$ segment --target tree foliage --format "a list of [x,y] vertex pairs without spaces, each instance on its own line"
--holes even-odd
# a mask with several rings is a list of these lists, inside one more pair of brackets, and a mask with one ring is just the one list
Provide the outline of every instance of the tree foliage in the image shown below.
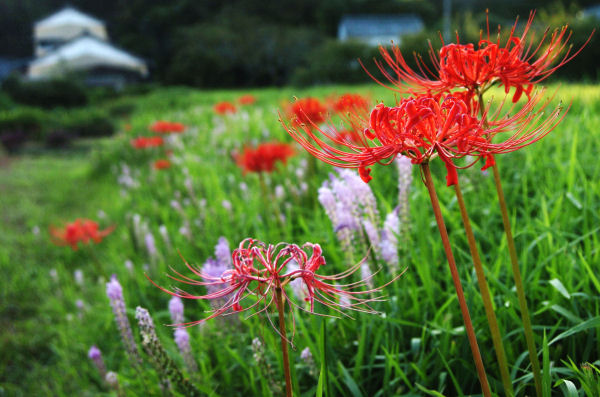
[[[321,64],[328,75],[319,80],[331,80],[331,69],[346,60],[347,54],[343,49],[353,45],[337,45],[330,41],[335,38],[340,19],[347,14],[385,14],[412,13],[420,15],[426,24],[429,36],[435,39],[437,31],[442,28],[441,13],[444,0],[305,0],[282,0],[275,2],[253,0],[72,0],[70,4],[105,21],[114,43],[149,61],[153,77],[158,82],[202,86],[245,86],[278,85],[289,83],[292,77],[312,72]],[[32,35],[33,23],[64,6],[63,0],[5,0],[0,3],[0,57],[30,57],[33,51]],[[565,20],[583,28],[574,41],[584,40],[593,22],[584,23],[574,17],[581,7],[592,5],[592,1],[580,1],[576,7],[566,0],[550,3],[540,0],[521,1],[511,0],[490,11],[494,23],[511,24],[517,14],[524,18],[531,9],[538,9],[540,23],[553,23],[558,13]],[[486,5],[483,0],[452,1],[453,28],[477,32],[485,18],[484,12]],[[585,63],[580,56],[565,72],[575,76],[586,75],[596,77],[595,63]],[[406,46],[427,51],[427,42],[417,35],[413,41],[405,41]],[[332,50],[341,57],[334,60],[327,50]],[[324,66],[322,56],[333,61]],[[590,53],[590,59],[595,59],[598,54]]]

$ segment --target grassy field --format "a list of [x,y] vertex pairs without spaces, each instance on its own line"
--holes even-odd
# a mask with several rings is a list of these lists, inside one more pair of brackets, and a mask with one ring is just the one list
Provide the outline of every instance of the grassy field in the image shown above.
[[[127,359],[106,294],[106,284],[112,274],[118,275],[136,340],[141,341],[134,317],[136,305],[149,309],[161,341],[170,356],[185,373],[184,363],[174,342],[168,308],[169,296],[152,285],[143,274],[168,287],[167,267],[184,270],[180,255],[199,265],[212,255],[219,236],[225,236],[233,249],[246,236],[269,242],[320,243],[327,259],[326,273],[344,271],[350,264],[317,197],[317,190],[334,168],[319,162],[313,171],[309,155],[299,148],[288,164],[266,177],[266,192],[283,191],[265,200],[258,176],[242,173],[230,156],[248,144],[272,140],[292,141],[278,122],[277,110],[294,97],[314,96],[324,98],[333,93],[360,92],[374,99],[393,99],[392,93],[372,86],[326,87],[309,90],[269,89],[252,91],[259,101],[227,117],[213,114],[214,103],[235,99],[246,92],[161,89],[138,99],[136,110],[113,138],[85,141],[68,150],[18,155],[2,162],[0,169],[0,395],[15,396],[49,395],[99,395],[113,393],[86,355],[91,345],[99,346],[108,369],[117,373],[121,395],[161,395],[159,377],[147,360],[138,370]],[[585,387],[598,387],[600,375],[585,363],[600,364],[600,161],[600,87],[586,85],[562,85],[557,96],[573,106],[564,120],[547,138],[520,151],[498,158],[509,208],[548,395],[596,395]],[[321,380],[328,395],[376,396],[407,395],[469,395],[481,393],[425,186],[414,168],[410,197],[409,233],[401,243],[400,264],[408,272],[384,290],[389,299],[373,306],[385,315],[353,314],[354,319],[334,319],[296,313],[296,332],[291,357],[296,395],[313,396]],[[217,396],[278,395],[283,379],[278,337],[265,317],[227,317],[190,328],[191,346],[199,371],[187,374],[200,392]],[[492,178],[473,167],[459,174],[495,303],[513,381],[518,395],[534,395],[533,383],[494,185]],[[445,188],[443,164],[434,161],[432,169],[492,389],[501,390],[499,373],[453,189]],[[48,229],[79,217],[96,219],[102,227],[117,226],[103,242],[77,250],[52,245]],[[148,125],[159,119],[183,122],[189,129],[168,142],[173,166],[163,171],[152,170],[152,161],[165,155],[157,149],[141,152],[130,148],[130,138],[148,134]],[[397,205],[397,172],[395,167],[374,166],[370,185],[383,215]],[[185,319],[190,322],[207,316],[205,302],[185,300]],[[154,235],[158,253],[151,255],[135,233],[138,226]],[[386,267],[375,276],[375,284],[383,284],[392,276]],[[315,358],[312,364],[299,357],[307,346]],[[253,350],[252,340],[258,337],[265,350]],[[180,227],[188,225],[189,235],[180,233]],[[172,201],[180,202],[182,210],[175,210]],[[167,239],[161,237],[160,227],[166,228]]]

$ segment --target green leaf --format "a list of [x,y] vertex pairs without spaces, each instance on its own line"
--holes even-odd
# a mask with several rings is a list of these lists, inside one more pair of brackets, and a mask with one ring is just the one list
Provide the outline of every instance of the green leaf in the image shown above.
[[428,389],[418,383],[416,383],[417,388],[426,394],[431,396],[440,397],[446,397],[441,393],[439,392],[434,390]]
[[567,397],[579,397],[579,394],[576,387],[574,383],[570,381],[565,379],[562,379],[558,381],[556,385],[564,384],[566,389],[566,393],[564,395]]
[[323,364],[322,363],[320,373],[317,386],[316,393],[315,392],[316,397],[322,397],[323,395],[323,387],[325,375],[325,365]]
[[555,279],[550,280],[549,283],[560,293],[567,299],[570,299],[571,297],[570,293],[567,290],[560,280],[555,278]]
[[341,362],[342,361],[338,361],[338,366],[343,375],[344,381],[346,385],[354,397],[363,397],[363,395],[355,381],[350,375],[346,368],[345,368]]
[[574,314],[570,311],[559,305],[551,305],[550,308],[563,316],[573,323],[580,323],[584,320]]
[[590,319],[581,323],[558,335],[549,342],[548,345],[549,346],[565,338],[577,333],[593,328],[600,327],[600,316],[597,316]]
[[543,340],[543,363],[542,386],[542,393],[543,397],[551,397],[551,382],[550,367],[549,350],[549,346],[546,333],[544,331]]
[[600,282],[596,276],[594,271],[591,268],[591,267],[587,261],[583,256],[580,249],[579,249],[578,254],[578,255],[584,266],[587,272],[590,279],[596,288],[599,294],[600,292]]

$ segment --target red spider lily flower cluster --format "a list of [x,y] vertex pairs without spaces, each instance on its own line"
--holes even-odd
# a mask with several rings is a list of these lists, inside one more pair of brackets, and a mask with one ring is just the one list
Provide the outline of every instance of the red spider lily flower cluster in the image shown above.
[[358,94],[347,93],[332,101],[331,106],[333,111],[339,114],[345,114],[351,112],[363,110],[367,110],[369,107],[369,101],[364,97]]
[[61,246],[69,245],[74,251],[78,249],[79,243],[88,244],[91,240],[95,243],[100,243],[102,239],[111,233],[116,227],[112,226],[103,230],[99,230],[98,224],[92,220],[79,218],[72,222],[67,224],[62,228],[50,227],[50,231],[54,244]]
[[163,146],[164,142],[163,138],[159,136],[155,136],[151,137],[138,137],[131,140],[131,145],[136,149],[142,149],[154,147],[158,147]]
[[[360,269],[360,263],[341,273],[328,276],[316,273],[327,263],[318,244],[306,243],[301,247],[295,244],[281,243],[274,245],[268,244],[249,238],[242,241],[232,254],[233,268],[225,271],[221,276],[213,276],[203,273],[200,268],[185,262],[187,268],[194,274],[191,278],[171,269],[174,274],[168,276],[174,280],[193,286],[215,286],[219,289],[212,293],[196,295],[177,288],[170,290],[157,286],[171,295],[186,299],[219,300],[224,302],[205,319],[177,325],[191,326],[216,317],[249,310],[255,307],[261,307],[256,314],[264,312],[268,315],[268,310],[275,300],[275,289],[280,289],[284,300],[291,310],[295,308],[313,313],[315,302],[331,308],[341,314],[348,316],[339,309],[343,308],[370,313],[376,313],[367,303],[382,300],[382,296],[377,294],[381,289],[397,279],[399,275],[383,286],[364,290],[368,280],[337,285]],[[300,281],[308,307],[298,304],[286,288],[291,281]]]
[[181,133],[185,131],[185,125],[181,123],[177,122],[172,122],[159,120],[155,122],[150,126],[150,131],[164,134],[177,133]]
[[[458,34],[456,44],[443,45],[438,54],[430,47],[430,56],[435,70],[430,70],[417,55],[415,59],[418,66],[416,71],[408,65],[399,48],[395,45],[390,51],[380,46],[383,62],[376,61],[377,67],[392,84],[394,89],[400,92],[440,94],[461,87],[476,95],[484,91],[496,82],[503,85],[507,93],[514,87],[513,103],[517,101],[523,93],[530,95],[534,85],[542,81],[578,54],[592,38],[593,32],[581,48],[573,53],[568,43],[571,36],[566,25],[550,34],[547,28],[537,45],[533,45],[534,35],[531,28],[535,12],[531,12],[521,36],[515,35],[518,19],[512,27],[504,44],[500,44],[502,33],[499,26],[495,41],[490,36],[489,19],[487,23],[487,38],[481,38],[476,49],[473,44],[460,44]],[[389,74],[388,68],[394,72]]]
[[[291,122],[284,125],[290,135],[312,155],[327,163],[340,167],[357,168],[362,179],[366,182],[371,181],[370,166],[377,163],[389,164],[399,153],[411,159],[414,165],[430,161],[433,157],[440,157],[447,169],[447,182],[449,186],[458,182],[455,161],[468,155],[483,157],[489,161],[485,166],[491,165],[491,155],[511,152],[539,140],[552,130],[562,119],[560,106],[544,118],[544,111],[550,100],[540,105],[543,94],[542,90],[519,110],[513,113],[514,106],[503,116],[501,105],[492,115],[489,108],[484,111],[484,117],[480,119],[461,97],[449,95],[444,98],[421,95],[403,99],[392,108],[379,103],[368,116],[366,112],[355,113],[348,119],[354,139],[349,140],[333,126],[326,129],[313,124],[309,126],[297,126]],[[494,142],[495,137],[503,138],[502,142]]]
[[[447,181],[449,186],[457,182],[456,160],[469,155],[485,159],[484,169],[494,164],[493,155],[511,152],[539,140],[552,130],[565,116],[561,106],[546,112],[550,100],[542,101],[543,90],[533,93],[533,86],[577,55],[581,49],[573,54],[565,48],[570,37],[565,27],[552,33],[549,37],[547,32],[536,47],[526,42],[532,39],[530,32],[534,14],[532,12],[521,36],[515,35],[516,24],[512,27],[505,45],[500,44],[500,29],[496,41],[490,39],[488,22],[487,38],[479,41],[477,48],[472,44],[451,44],[443,46],[438,57],[431,48],[430,53],[435,68],[432,72],[417,58],[418,72],[409,67],[398,47],[393,47],[391,52],[382,47],[380,51],[385,61],[376,63],[381,72],[393,85],[392,89],[413,95],[390,107],[379,104],[369,113],[362,108],[355,107],[343,117],[347,125],[339,129],[332,126],[320,127],[324,120],[305,118],[300,125],[293,118],[283,123],[289,134],[315,157],[335,166],[357,168],[365,183],[371,179],[369,166],[376,163],[389,164],[398,153],[409,157],[415,165],[427,162],[434,157],[440,157],[447,168]],[[503,85],[507,95],[513,87],[512,104],[517,103],[524,93],[528,100],[520,109],[513,105],[506,111],[504,100],[491,112],[492,104],[485,105],[481,102],[482,94],[495,83]]]
[[161,170],[170,168],[171,166],[171,162],[167,159],[157,159],[153,164],[153,168],[157,170]]
[[250,94],[246,94],[238,98],[238,103],[241,105],[251,105],[255,103],[256,101],[256,97]]
[[232,114],[237,112],[237,109],[234,104],[233,104],[229,102],[221,102],[214,105],[214,109],[215,113],[220,114],[218,115]]
[[289,118],[296,124],[310,124],[314,123],[318,124],[324,122],[326,119],[327,113],[327,109],[323,103],[316,98],[309,97],[297,100],[288,107],[287,113]]
[[292,146],[288,144],[275,142],[269,142],[258,145],[256,148],[246,147],[242,153],[236,156],[236,161],[238,165],[244,172],[272,172],[275,168],[275,164],[278,162],[286,163],[288,158],[294,154],[294,150]]

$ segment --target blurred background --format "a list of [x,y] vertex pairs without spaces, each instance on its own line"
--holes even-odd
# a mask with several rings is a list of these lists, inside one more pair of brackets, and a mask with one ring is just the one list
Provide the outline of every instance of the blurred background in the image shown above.
[[[0,3],[0,150],[11,154],[32,143],[48,147],[63,147],[74,139],[113,135],[117,120],[128,116],[136,105],[126,97],[154,92],[159,88],[174,86],[207,89],[240,89],[280,86],[306,87],[340,84],[363,84],[372,80],[357,60],[361,59],[368,70],[377,75],[373,59],[378,57],[379,46],[399,45],[409,64],[416,68],[414,54],[423,54],[422,62],[433,71],[428,51],[437,51],[444,42],[454,42],[458,33],[461,42],[477,42],[486,24],[486,11],[488,7],[491,36],[500,24],[506,36],[517,19],[517,31],[521,32],[532,9],[536,12],[529,39],[535,48],[543,36],[566,23],[572,28],[569,40],[574,52],[582,47],[600,20],[600,1],[549,1],[417,0],[282,0],[275,2],[256,0],[176,0],[75,0],[67,4],[62,0],[5,0]],[[595,82],[599,75],[600,46],[596,34],[580,54],[552,75],[551,80]]]
[[[600,1],[557,1],[409,0],[281,0],[274,2],[255,0],[175,0],[74,0],[67,4],[61,0],[3,0],[0,5],[0,79],[4,80],[14,71],[27,74],[33,60],[82,35],[95,37],[142,60],[145,65],[129,71],[127,81],[138,77],[142,80],[167,85],[186,85],[198,87],[250,87],[292,84],[299,85],[366,82],[368,78],[356,62],[356,58],[369,59],[377,54],[377,44],[399,43],[406,54],[416,51],[427,53],[427,38],[438,38],[438,31],[452,40],[457,29],[463,41],[476,40],[485,24],[485,10],[489,7],[491,27],[512,25],[517,15],[525,22],[530,10],[537,10],[534,28],[542,33],[547,26],[552,28],[568,23],[573,29],[572,43],[576,47],[581,46],[600,19]],[[595,40],[580,56],[557,73],[557,77],[597,79],[600,49]],[[81,30],[67,33],[55,31],[37,32],[35,27],[66,9],[91,17],[87,20],[72,14],[55,19],[55,26],[81,24]],[[439,48],[440,40],[432,40],[433,48]],[[106,82],[104,78],[96,78],[95,84]],[[39,51],[40,44],[48,51]]]

